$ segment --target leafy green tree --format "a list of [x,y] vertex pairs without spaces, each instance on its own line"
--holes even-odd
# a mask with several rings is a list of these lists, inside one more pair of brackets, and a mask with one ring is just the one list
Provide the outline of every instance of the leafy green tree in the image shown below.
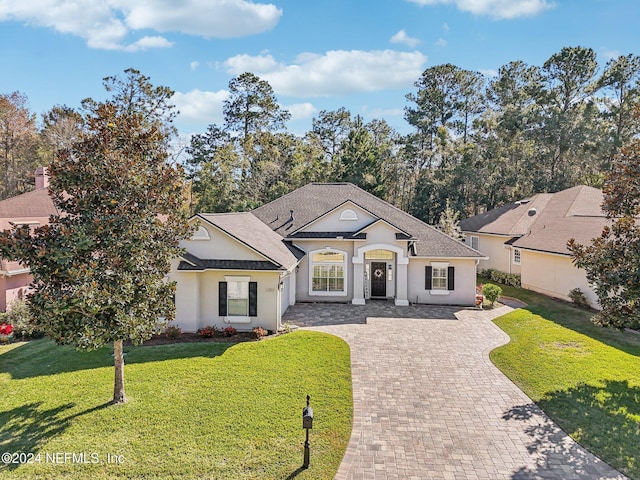
[[290,118],[290,113],[279,106],[272,88],[267,81],[263,80],[251,73],[246,72],[231,80],[229,84],[229,98],[225,100],[223,110],[226,130],[240,133],[242,139],[246,139],[250,134],[262,131],[275,131],[284,129],[285,124]]
[[453,209],[450,203],[449,198],[446,201],[446,206],[439,219],[437,226],[439,230],[455,239],[459,240],[463,239],[459,225],[460,221],[460,212]]
[[113,404],[125,402],[123,342],[141,343],[158,330],[165,320],[172,320],[174,313],[173,297],[174,285],[166,281],[171,259],[179,253],[178,242],[189,234],[183,197],[183,171],[168,161],[168,135],[172,130],[170,123],[172,106],[168,104],[171,92],[163,87],[155,88],[137,70],[127,70],[124,78],[107,77],[104,86],[113,93],[112,98],[103,102],[85,101],[84,126],[82,135],[69,149],[61,150],[49,168],[53,200],[61,214],[51,218],[50,224],[31,231],[28,226],[17,226],[0,234],[0,253],[4,257],[17,259],[30,268],[34,279],[29,301],[38,328],[58,342],[87,351],[113,342],[115,371]]
[[379,155],[373,137],[363,122],[362,117],[356,116],[353,127],[343,143],[340,165],[337,175],[340,181],[350,182],[366,190],[382,197],[384,185],[382,181],[382,167]]
[[27,191],[33,189],[34,172],[38,165],[38,140],[35,116],[29,109],[27,96],[19,92],[15,92],[8,94],[0,94],[0,175],[3,180],[0,184],[0,199],[8,198]]
[[609,121],[610,140],[611,146],[603,168],[608,169],[612,160],[623,144],[627,143],[638,129],[638,120],[633,116],[634,107],[640,99],[640,56],[629,54],[608,61],[602,75],[598,80],[598,86],[605,95],[602,100],[606,108],[604,112],[605,119]]
[[492,284],[485,284],[482,288],[482,293],[485,297],[491,304],[493,307],[495,303],[499,298],[502,293],[502,288],[496,285]]
[[351,113],[343,107],[335,111],[331,111],[323,110],[319,112],[318,116],[312,119],[312,132],[317,135],[325,151],[325,158],[328,163],[333,164],[337,162],[343,145],[347,138],[353,126],[353,121],[351,117]]
[[607,175],[603,191],[605,197],[603,208],[611,222],[610,226],[606,226],[601,235],[593,240],[590,245],[580,245],[572,238],[568,244],[577,267],[585,269],[587,278],[598,297],[602,310],[594,318],[595,323],[604,326],[640,328],[640,226],[638,222],[640,215],[640,140],[635,139],[623,147],[614,161],[611,172]]
[[46,160],[47,164],[52,162],[59,150],[71,148],[76,141],[78,141],[82,133],[83,123],[82,115],[78,112],[67,106],[55,106],[42,116],[43,127],[40,132],[41,144],[40,155],[42,159]]
[[564,47],[561,51],[551,56],[544,64],[541,71],[545,84],[538,94],[539,115],[536,142],[544,170],[535,178],[534,191],[558,191],[580,183],[582,170],[586,165],[592,166],[598,156],[592,154],[597,148],[598,110],[592,98],[597,86],[595,79],[597,68],[595,53],[592,49],[581,47]]

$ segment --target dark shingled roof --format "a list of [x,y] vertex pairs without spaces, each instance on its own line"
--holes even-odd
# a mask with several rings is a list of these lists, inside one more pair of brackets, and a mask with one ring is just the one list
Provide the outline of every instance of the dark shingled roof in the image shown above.
[[178,271],[189,271],[218,270],[264,270],[266,271],[281,270],[281,268],[271,262],[265,261],[237,260],[200,259],[189,254],[185,254],[183,258],[187,259],[187,255],[189,255],[188,261],[181,261],[178,266]]
[[[571,238],[582,244],[589,244],[592,239],[600,235],[604,226],[610,224],[601,208],[603,197],[602,192],[595,188],[582,185],[574,187],[552,194],[538,194],[519,204],[511,204],[465,220],[461,222],[461,229],[467,232],[490,233],[516,237],[504,242],[515,247],[565,255],[569,255],[566,245]],[[528,215],[531,208],[536,208],[535,215]]]
[[255,216],[280,235],[290,237],[300,228],[346,202],[350,201],[365,209],[370,213],[416,238],[416,254],[420,256],[441,257],[470,257],[481,258],[483,255],[461,242],[457,241],[414,217],[350,183],[311,183],[252,211]]
[[366,233],[342,232],[297,232],[288,236],[287,238],[294,239],[335,239],[341,237],[345,239],[355,239],[362,240],[366,239]]
[[488,233],[509,236],[517,236],[522,235],[529,231],[530,227],[536,219],[536,215],[530,215],[530,210],[535,209],[536,213],[543,209],[552,196],[552,194],[537,194],[530,198],[522,201],[491,210],[483,214],[468,218],[460,222],[460,227],[462,231],[469,232]]
[[604,227],[611,223],[606,217],[601,208],[603,200],[603,195],[601,191],[592,187],[584,186],[578,186],[554,194],[545,207],[537,216],[538,217],[528,232],[513,243],[514,247],[567,255],[571,254],[566,247],[567,242],[573,237],[580,244],[589,244],[593,238],[600,236]]
[[239,212],[235,213],[203,214],[196,215],[207,221],[264,256],[275,265],[287,270],[297,263],[300,258],[300,251],[291,245],[286,244],[280,235],[276,234],[262,222],[249,212]]

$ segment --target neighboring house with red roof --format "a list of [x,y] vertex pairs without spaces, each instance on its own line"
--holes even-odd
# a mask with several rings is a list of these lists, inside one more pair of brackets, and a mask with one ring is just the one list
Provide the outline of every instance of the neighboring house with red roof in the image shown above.
[[[36,190],[0,201],[0,230],[10,229],[15,225],[29,225],[35,227],[47,224],[50,216],[58,213],[52,200],[49,195],[48,182],[45,169],[41,167],[36,172]],[[5,311],[14,300],[23,298],[32,280],[29,270],[18,262],[10,262],[0,258],[0,311]]]
[[361,305],[376,299],[387,299],[399,306],[407,306],[411,303],[475,305],[476,265],[484,255],[352,184],[346,183],[311,183],[250,212],[195,215],[189,222],[200,225],[192,238],[182,244],[187,252],[173,263],[170,278],[176,281],[176,324],[185,331],[194,331],[210,324],[223,328],[230,325],[240,330],[250,330],[258,326],[271,330],[279,330],[283,313],[296,302],[340,302]]
[[492,268],[507,273],[521,274],[522,287],[569,301],[568,292],[575,288],[580,288],[593,307],[598,307],[598,301],[586,278],[586,272],[575,267],[566,245],[571,238],[582,244],[588,244],[602,233],[603,227],[610,223],[602,210],[603,195],[601,190],[582,185],[554,193],[537,194],[528,199],[501,207],[459,222],[467,243],[490,258],[480,261],[480,269]]

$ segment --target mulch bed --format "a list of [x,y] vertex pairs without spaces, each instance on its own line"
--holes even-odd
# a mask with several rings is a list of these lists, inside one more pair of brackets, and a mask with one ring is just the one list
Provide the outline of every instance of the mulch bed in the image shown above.
[[[210,338],[204,338],[197,333],[182,333],[175,338],[170,338],[163,334],[155,335],[148,340],[144,341],[143,346],[150,346],[171,344],[180,343],[208,342],[227,343],[235,343],[251,341],[257,341],[258,339],[257,335],[252,332],[240,332],[236,334],[228,337],[221,336],[217,336]],[[130,345],[130,343],[126,342],[124,343]]]

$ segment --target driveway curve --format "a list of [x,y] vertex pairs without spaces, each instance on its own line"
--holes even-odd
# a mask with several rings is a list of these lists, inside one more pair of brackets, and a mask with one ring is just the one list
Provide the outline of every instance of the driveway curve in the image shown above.
[[[578,445],[557,426],[519,389],[490,362],[488,352],[510,340],[491,320],[510,311],[510,306],[488,311],[444,307],[376,308],[388,317],[375,319],[370,308],[345,305],[294,305],[287,313],[287,319],[343,338],[351,347],[354,414],[352,435],[336,479],[564,479],[622,479],[627,478]],[[409,314],[421,318],[395,318]]]

